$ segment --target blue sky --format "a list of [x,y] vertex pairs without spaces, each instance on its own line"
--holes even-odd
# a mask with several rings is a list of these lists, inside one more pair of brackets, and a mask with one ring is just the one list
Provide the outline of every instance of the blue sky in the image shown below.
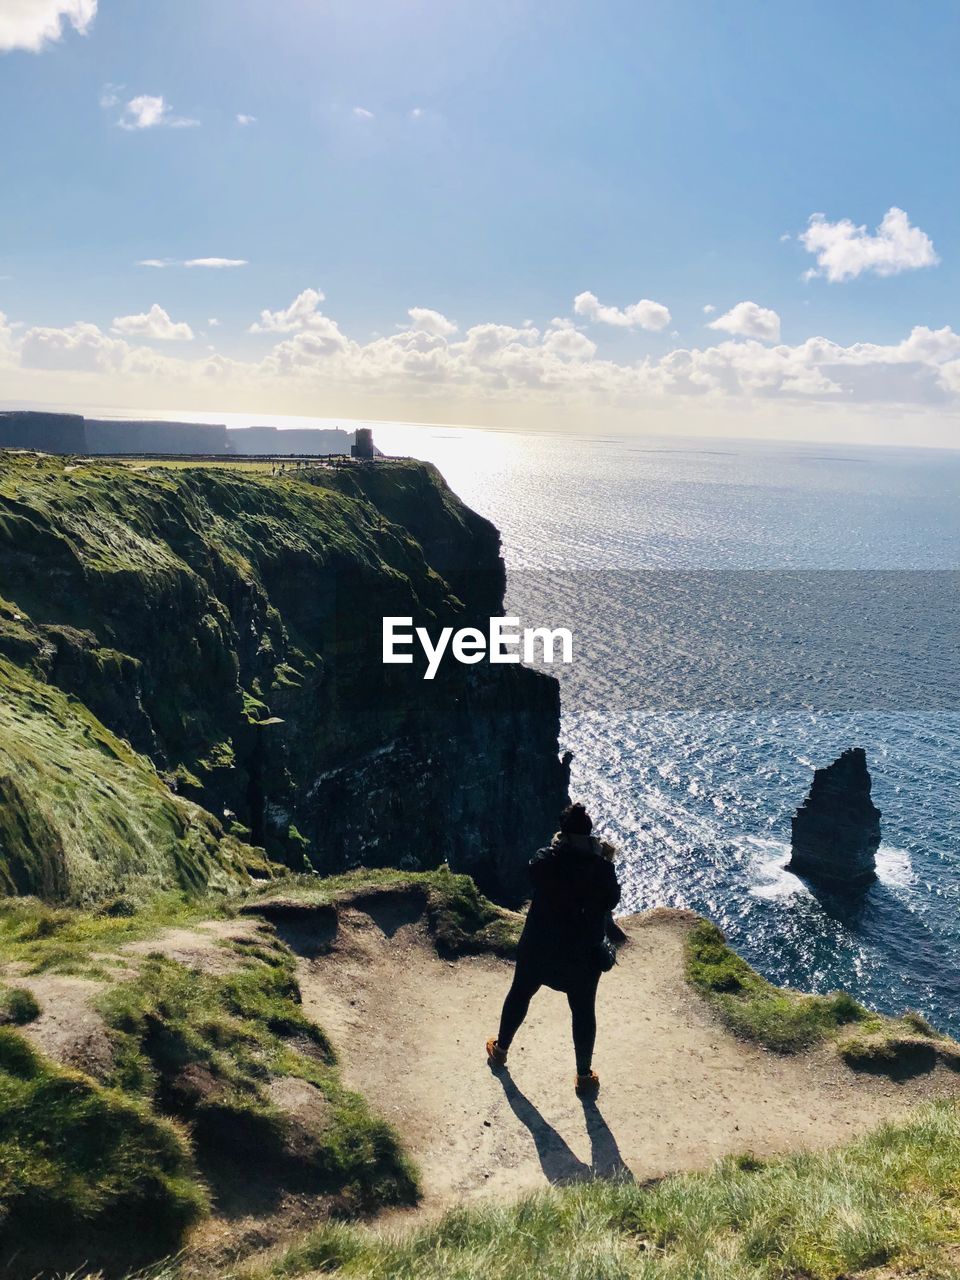
[[[958,176],[956,157],[958,9],[950,3],[610,2],[502,0],[0,0],[0,313],[0,400],[271,413],[306,413],[526,425],[646,427],[955,443],[960,390]],[[814,213],[823,213],[817,249],[801,240]],[[245,265],[180,265],[211,258]]]

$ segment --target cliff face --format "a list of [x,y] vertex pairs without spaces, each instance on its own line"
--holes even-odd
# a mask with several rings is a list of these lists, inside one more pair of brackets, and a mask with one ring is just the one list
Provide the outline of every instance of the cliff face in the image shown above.
[[28,411],[0,411],[0,447],[72,455],[234,455],[239,454],[320,456],[332,454],[349,455],[353,435],[341,429],[309,428],[279,429],[273,426],[228,428],[224,425],[153,420],[85,418],[79,415]]
[[85,451],[91,454],[227,454],[229,447],[226,426],[144,420],[103,420],[86,418],[84,422],[86,440]]
[[79,415],[51,413],[35,411],[0,411],[0,448],[37,449],[59,454],[81,453],[87,448],[84,419]]
[[237,454],[268,455],[314,455],[337,454],[349,455],[353,434],[338,428],[286,428],[282,430],[272,426],[255,426],[243,428],[226,428],[227,450]]
[[[124,768],[153,779],[158,806],[172,806],[181,823],[199,822],[208,836],[187,878],[236,862],[236,842],[219,849],[220,823],[293,866],[332,871],[360,864],[430,867],[445,859],[508,901],[522,895],[524,860],[551,831],[566,793],[566,774],[557,757],[559,700],[556,682],[521,667],[445,664],[435,682],[423,682],[418,668],[381,665],[381,619],[384,614],[411,615],[419,626],[465,625],[502,611],[503,572],[496,529],[464,507],[429,466],[401,461],[335,471],[319,467],[281,477],[227,466],[64,465],[60,460],[9,456],[0,465],[0,653],[18,680],[60,695],[67,712],[85,717],[111,745],[99,754],[130,757]],[[55,839],[70,822],[52,801],[52,780],[34,793],[52,854],[42,883],[20,870],[15,887],[76,897],[78,858]],[[0,781],[15,787],[28,746],[12,749],[7,734],[0,739]],[[144,851],[129,832],[101,888],[122,886],[124,859],[134,868]],[[11,705],[36,705],[36,696],[18,687]],[[81,896],[90,896],[97,875],[87,863]],[[11,861],[0,834],[0,867]]]

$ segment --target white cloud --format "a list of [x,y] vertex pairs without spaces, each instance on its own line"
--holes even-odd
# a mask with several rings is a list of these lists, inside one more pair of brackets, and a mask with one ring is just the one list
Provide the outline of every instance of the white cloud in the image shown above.
[[221,323],[220,319],[216,318],[209,318],[207,322],[209,327],[220,327]]
[[171,267],[202,268],[209,269],[231,269],[243,267],[249,265],[248,260],[219,257],[209,257],[183,260],[169,258],[139,260],[135,265],[156,269],[163,269]]
[[363,107],[359,106],[355,106],[352,111],[355,118],[366,120],[371,120],[375,118],[374,113]]
[[182,264],[188,268],[231,269],[243,267],[249,264],[247,260],[218,257],[206,257],[187,260]]
[[856,278],[867,271],[882,276],[889,276],[908,270],[936,265],[939,261],[930,237],[919,228],[911,224],[906,213],[895,206],[888,209],[874,235],[846,218],[831,224],[821,212],[810,216],[808,229],[798,236],[805,249],[816,256],[818,267],[807,270],[805,277],[825,276],[829,282],[840,282]]
[[322,291],[309,288],[300,293],[288,308],[272,312],[266,309],[261,311],[259,320],[250,326],[249,332],[254,333],[276,332],[285,333],[305,329],[322,329],[329,323],[319,310],[320,303],[326,299]]
[[257,122],[257,117],[249,114],[241,113],[236,114],[236,121],[239,126],[248,126]]
[[438,336],[447,337],[457,332],[457,325],[439,312],[426,308],[413,307],[408,310],[408,314],[413,324],[414,329]]
[[711,314],[716,311],[716,305],[708,303],[703,306],[702,309],[703,314],[707,315]]
[[589,360],[596,354],[597,345],[583,333],[570,326],[549,329],[543,340],[543,349],[550,355],[554,355],[567,360]]
[[813,337],[795,346],[768,346],[753,340],[723,343],[703,350],[675,351],[661,361],[654,372],[667,378],[663,390],[677,393],[727,395],[767,398],[771,396],[840,399],[851,404],[882,405],[947,405],[952,401],[960,409],[960,387],[952,386],[952,362],[960,359],[960,336],[948,326],[936,331],[919,325],[899,344],[885,345],[857,342],[845,348],[822,337]]
[[625,328],[641,328],[652,331],[662,330],[670,323],[671,317],[667,306],[645,299],[641,300],[622,309],[601,304],[593,292],[583,292],[574,299],[574,309],[575,313],[595,322]]
[[767,342],[778,342],[780,337],[780,317],[775,311],[761,307],[753,301],[743,301],[735,305],[732,309],[709,324],[709,328],[729,333],[733,335],[760,339]]
[[127,102],[118,123],[121,128],[130,131],[136,131],[159,127],[176,128],[187,128],[199,126],[198,120],[173,115],[171,108],[162,95],[138,95]]
[[86,321],[59,328],[22,328],[0,316],[0,363],[7,392],[27,398],[101,399],[107,389],[131,404],[167,404],[171,389],[213,409],[267,402],[297,413],[322,404],[334,413],[386,417],[422,412],[423,420],[496,422],[505,415],[540,422],[595,412],[603,422],[618,414],[689,414],[691,400],[731,425],[760,406],[778,406],[772,422],[784,423],[783,414],[815,403],[819,412],[803,421],[825,423],[829,414],[869,414],[872,422],[926,412],[946,430],[960,419],[960,332],[917,325],[897,344],[858,342],[845,347],[817,335],[793,346],[744,336],[724,338],[702,348],[677,347],[660,356],[620,362],[599,357],[595,343],[568,319],[545,328],[483,322],[461,333],[427,332],[412,315],[409,328],[357,342],[320,310],[321,292],[307,289],[285,310],[263,313],[255,331],[273,336],[261,358],[241,361],[221,352],[186,347],[187,355],[171,354],[170,330],[181,329],[158,307],[145,316],[118,318],[113,335]]
[[0,367],[14,364],[16,360],[15,343],[15,334],[13,326],[9,322],[7,316],[0,311]]
[[38,52],[47,44],[61,39],[65,25],[72,26],[79,34],[86,34],[97,13],[97,0],[2,0],[0,7],[0,53],[17,49]]
[[118,339],[111,339],[94,324],[78,322],[63,328],[33,327],[24,335],[20,350],[21,364],[27,368],[85,372],[113,372],[121,366],[125,354],[129,349],[128,344]]
[[112,325],[113,332],[124,335],[163,341],[188,341],[194,339],[193,331],[186,322],[175,323],[161,306],[155,303],[147,313],[114,318]]
[[411,119],[417,120],[422,118],[425,113],[423,108],[418,106],[411,109],[409,114]]

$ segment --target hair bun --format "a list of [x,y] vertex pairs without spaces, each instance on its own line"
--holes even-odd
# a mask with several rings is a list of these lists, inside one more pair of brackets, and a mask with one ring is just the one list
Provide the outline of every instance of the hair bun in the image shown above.
[[593,823],[583,804],[578,802],[571,804],[564,809],[561,815],[560,824],[561,833],[571,835],[589,835],[592,830]]

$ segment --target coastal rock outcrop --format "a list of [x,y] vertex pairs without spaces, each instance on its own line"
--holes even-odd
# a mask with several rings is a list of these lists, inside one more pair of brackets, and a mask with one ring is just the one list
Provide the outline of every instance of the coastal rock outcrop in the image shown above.
[[[434,468],[409,460],[384,460],[375,467],[314,468],[281,476],[222,465],[138,467],[10,454],[0,457],[0,695],[16,734],[0,735],[0,777],[30,776],[31,804],[46,818],[43,873],[7,850],[0,811],[0,886],[71,899],[125,891],[127,879],[159,876],[183,850],[165,834],[172,824],[199,831],[176,876],[183,885],[207,879],[222,829],[294,868],[330,873],[362,865],[429,869],[444,863],[473,875],[487,893],[511,904],[523,899],[527,858],[550,836],[566,796],[569,770],[558,755],[559,687],[556,680],[523,666],[448,663],[432,682],[412,667],[382,664],[382,616],[408,616],[434,633],[444,626],[480,626],[503,612],[504,570],[497,529],[458,500]],[[109,788],[61,786],[62,772],[30,773],[49,756],[30,746],[42,737],[74,752],[63,764],[76,775],[117,773]],[[120,788],[120,775],[138,795],[146,787],[164,839],[148,828]],[[83,856],[69,841],[83,830]]]
[[881,840],[880,811],[871,800],[871,781],[864,748],[846,749],[830,766],[816,769],[809,794],[792,819],[792,852],[788,870],[831,887],[853,887],[869,884],[876,878],[875,856]]

